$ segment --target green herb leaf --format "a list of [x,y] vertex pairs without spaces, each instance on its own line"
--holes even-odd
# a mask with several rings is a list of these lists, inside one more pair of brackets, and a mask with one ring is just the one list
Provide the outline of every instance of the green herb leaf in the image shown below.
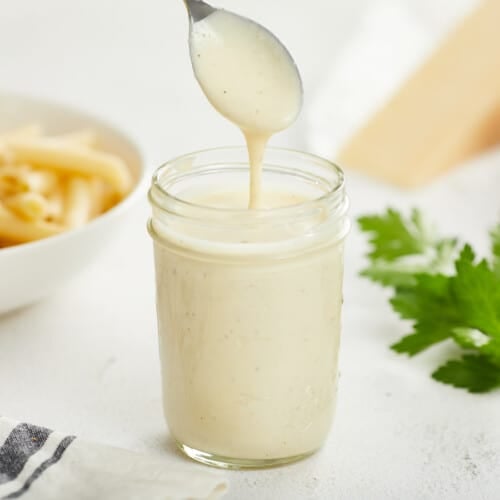
[[452,360],[437,370],[433,375],[436,380],[475,392],[485,392],[500,386],[500,223],[491,233],[493,259],[477,261],[471,245],[465,245],[451,267],[457,244],[456,240],[437,238],[423,222],[420,212],[414,209],[410,218],[405,218],[394,210],[390,209],[381,216],[362,217],[359,221],[361,229],[370,235],[371,250],[369,254],[370,264],[361,274],[378,283],[395,288],[391,303],[394,310],[403,319],[412,321],[413,331],[391,346],[394,351],[413,356],[438,343],[451,339],[468,352],[461,360]]
[[424,328],[420,329],[417,325],[413,333],[404,337],[398,342],[392,345],[391,349],[401,354],[406,354],[410,356],[413,356],[436,344],[448,339],[450,335],[449,329],[445,328],[441,329],[435,328],[431,330]]
[[466,389],[470,392],[475,393],[484,393],[500,387],[500,368],[489,361],[489,359],[481,355],[465,355],[459,360],[452,360],[436,370],[432,375],[434,379],[443,383]]
[[412,334],[405,337],[399,342],[391,346],[393,350],[413,356],[433,345],[443,341],[453,336],[453,326],[460,321],[449,294],[450,284],[450,278],[443,275],[420,274],[415,277],[416,285],[410,288],[397,288],[391,302],[394,310],[404,319],[414,319],[414,330]]
[[393,261],[403,256],[419,254],[424,252],[428,243],[429,236],[426,229],[423,224],[421,215],[418,210],[413,210],[411,217],[407,220],[397,211],[389,208],[383,216],[366,216],[358,219],[358,223],[362,231],[370,233],[370,242],[373,248],[368,255],[372,259],[376,259],[381,258],[386,261]]
[[410,287],[414,285],[416,281],[414,275],[422,270],[419,266],[396,262],[394,263],[378,260],[373,262],[371,266],[361,272],[361,276],[365,277],[386,287]]
[[437,238],[431,227],[425,223],[421,214],[418,210],[414,209],[409,218],[405,218],[398,212],[390,208],[381,216],[366,216],[358,219],[359,226],[363,232],[369,233],[371,250],[368,254],[370,265],[360,274],[386,287],[394,287],[411,286],[415,284],[415,275],[421,273],[437,273],[448,269],[452,261],[456,245],[456,240]]
[[453,338],[459,345],[468,350],[476,350],[485,356],[494,364],[500,367],[500,340],[498,339],[489,337],[479,330],[468,328],[454,328]]
[[467,244],[462,251],[456,263],[456,275],[451,280],[450,294],[453,299],[462,324],[456,326],[465,326],[479,331],[492,338],[500,339],[500,281],[484,259],[476,265],[474,262],[475,256],[471,247]]
[[412,287],[404,287],[396,288],[394,296],[390,301],[393,308],[404,319],[408,319],[421,320],[427,318],[433,320],[440,317],[442,321],[448,313],[451,317],[450,322],[455,321],[457,316],[449,297],[449,286],[450,278],[440,274],[435,275],[425,274],[418,274],[414,276],[416,284]]

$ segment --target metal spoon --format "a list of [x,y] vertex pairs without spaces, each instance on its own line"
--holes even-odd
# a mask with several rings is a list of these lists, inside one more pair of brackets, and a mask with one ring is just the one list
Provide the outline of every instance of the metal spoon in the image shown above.
[[195,23],[202,20],[217,10],[213,7],[201,0],[184,0],[186,7],[188,11],[191,22]]
[[[204,19],[219,9],[213,7],[202,0],[184,0],[188,13],[190,19],[191,29],[193,24]],[[249,19],[248,21],[259,26],[263,30],[266,32],[276,40],[278,44],[283,45],[279,39],[272,33],[268,29]],[[285,49],[289,56],[292,63],[296,68],[296,64],[291,55],[286,48]],[[300,82],[301,87],[302,85],[301,77],[297,68],[297,77]]]
[[[197,80],[210,102],[213,104],[213,97],[210,93],[213,89],[207,93],[205,82],[198,77],[197,67],[199,63],[200,54],[198,53],[197,58],[193,58],[193,35],[196,31],[196,23],[200,22],[216,12],[223,12],[228,16],[238,19],[240,23],[243,21],[254,27],[252,32],[259,33],[259,37],[255,36],[257,48],[260,43],[267,38],[274,40],[276,47],[281,46],[282,52],[288,59],[295,72],[294,76],[290,75],[291,82],[287,82],[291,88],[295,87],[299,88],[300,100],[295,115],[290,117],[289,123],[285,124],[280,124],[280,128],[271,128],[266,130],[275,132],[282,130],[291,124],[295,119],[300,111],[302,104],[303,85],[299,71],[290,53],[278,38],[266,28],[252,20],[229,11],[221,10],[211,6],[202,0],[184,0],[188,13],[190,21],[190,32],[189,39],[191,60],[194,73]],[[239,121],[232,118],[232,113],[227,114],[223,113],[228,119],[239,126],[243,125]],[[261,79],[259,85],[263,85],[262,81],[265,81],[265,74]],[[256,121],[252,118],[249,120],[253,123]],[[218,111],[223,112],[215,105],[214,105]],[[220,39],[224,39],[223,32]],[[242,96],[246,99],[248,96]],[[227,75],[230,75],[230,70]],[[270,85],[273,85],[271,80]],[[270,78],[272,78],[272,71]]]

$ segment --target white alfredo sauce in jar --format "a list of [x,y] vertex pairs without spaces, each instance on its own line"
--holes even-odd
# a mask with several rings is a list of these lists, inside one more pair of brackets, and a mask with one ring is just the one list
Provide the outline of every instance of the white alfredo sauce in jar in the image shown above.
[[194,153],[169,162],[157,171],[150,192],[153,214],[148,228],[154,239],[157,288],[157,307],[165,415],[172,434],[181,449],[195,460],[228,468],[246,468],[268,466],[289,462],[311,454],[322,445],[331,425],[335,405],[342,296],[343,242],[349,228],[343,173],[333,164],[316,156],[287,150],[269,149],[266,155],[260,209],[248,210],[248,160],[245,148],[227,148]]

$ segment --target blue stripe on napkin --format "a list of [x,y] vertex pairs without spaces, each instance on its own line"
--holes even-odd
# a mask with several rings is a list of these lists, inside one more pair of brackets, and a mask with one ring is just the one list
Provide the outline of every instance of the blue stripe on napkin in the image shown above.
[[73,441],[75,438],[75,436],[68,436],[62,439],[62,440],[51,457],[40,464],[35,470],[27,479],[23,485],[20,489],[2,498],[6,500],[9,499],[15,499],[20,497],[29,489],[33,482],[39,478],[49,467],[57,463],[60,459],[68,447]]
[[0,484],[9,482],[16,478],[22,470],[30,457],[42,448],[51,432],[49,429],[32,425],[21,423],[13,429],[0,449]]

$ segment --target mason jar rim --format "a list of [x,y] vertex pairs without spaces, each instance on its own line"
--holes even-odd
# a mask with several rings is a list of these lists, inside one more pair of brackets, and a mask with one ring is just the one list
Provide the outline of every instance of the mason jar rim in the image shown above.
[[[164,163],[157,168],[153,175],[149,198],[151,204],[158,206],[158,194],[165,201],[173,202],[180,212],[184,208],[189,210],[192,217],[194,211],[208,215],[220,214],[246,216],[250,214],[254,218],[265,218],[269,216],[285,216],[314,207],[319,203],[324,203],[334,199],[344,192],[345,184],[345,176],[343,170],[335,163],[315,154],[289,148],[267,147],[265,152],[279,154],[291,154],[300,159],[309,160],[328,169],[336,175],[337,181],[330,188],[331,182],[324,179],[330,187],[323,195],[300,202],[296,204],[281,207],[269,208],[258,208],[254,209],[217,207],[196,203],[170,193],[168,188],[162,185],[161,179],[169,169],[177,163],[206,154],[221,152],[233,152],[246,153],[246,148],[242,146],[225,146],[227,147],[208,148],[180,155]],[[345,199],[341,196],[337,204],[342,205]],[[221,166],[229,162],[220,161]],[[266,165],[266,158],[264,157],[264,168]]]

